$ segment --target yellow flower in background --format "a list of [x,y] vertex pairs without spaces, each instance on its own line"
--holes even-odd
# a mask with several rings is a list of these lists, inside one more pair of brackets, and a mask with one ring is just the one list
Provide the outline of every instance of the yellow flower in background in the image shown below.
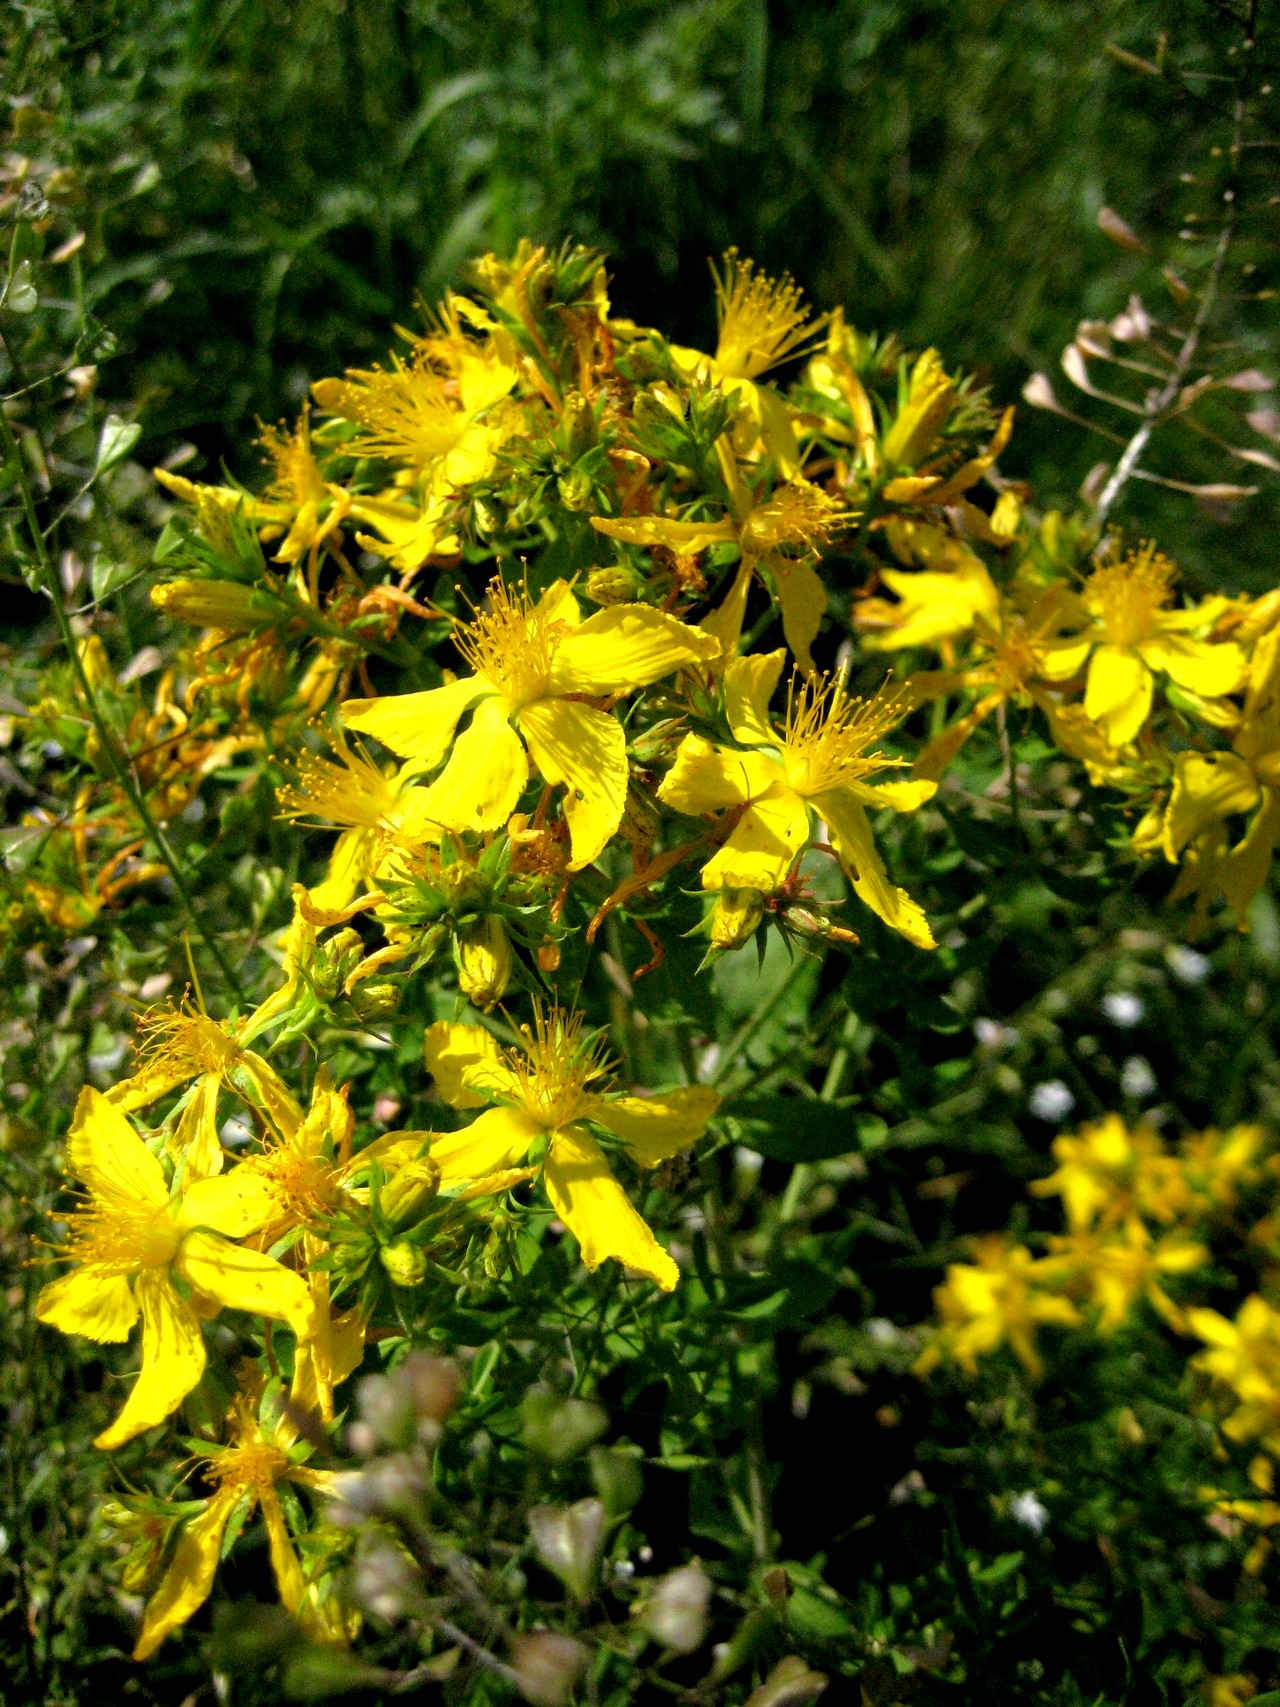
[[1058,1195],[1062,1200],[1068,1226],[1074,1232],[1086,1231],[1098,1224],[1111,1227],[1127,1219],[1134,1210],[1168,1224],[1188,1209],[1192,1201],[1179,1159],[1171,1155],[1156,1130],[1144,1124],[1131,1129],[1119,1115],[1110,1114],[1080,1127],[1077,1135],[1061,1135],[1053,1141],[1052,1152],[1059,1165],[1051,1175],[1032,1182],[1028,1189],[1036,1196]]
[[896,521],[890,525],[890,537],[899,555],[923,561],[926,567],[908,570],[880,569],[878,580],[894,595],[894,602],[875,597],[853,605],[853,620],[865,648],[873,652],[916,646],[936,646],[969,633],[978,619],[996,620],[1001,597],[983,562],[960,541],[926,524]]
[[1146,722],[1152,703],[1154,673],[1166,673],[1179,686],[1211,700],[1234,692],[1244,684],[1246,656],[1234,642],[1212,642],[1197,638],[1191,631],[1204,628],[1222,603],[1185,610],[1171,609],[1176,566],[1149,544],[1117,561],[1100,564],[1088,575],[1080,599],[1092,623],[1086,634],[1054,642],[1047,650],[1043,673],[1051,680],[1066,681],[1088,665],[1084,705],[1087,715],[1100,725],[1112,746],[1121,747],[1133,740]]
[[868,807],[911,812],[934,795],[936,782],[898,780],[872,785],[869,778],[902,762],[879,753],[875,743],[899,722],[907,705],[891,691],[866,701],[846,695],[842,676],[791,688],[783,731],[776,730],[767,708],[785,663],[785,652],[737,659],[724,673],[725,704],[731,731],[748,751],[717,746],[696,735],[686,736],[657,792],[662,802],[690,816],[744,808],[724,843],[702,871],[703,888],[753,889],[767,894],[778,888],[809,840],[811,808],[828,827],[835,852],[857,895],[884,921],[918,947],[936,946],[921,907],[890,883],[866,814]]
[[[717,656],[719,641],[647,606],[621,603],[582,620],[576,599],[559,581],[536,602],[496,580],[490,585],[490,604],[454,637],[474,673],[433,690],[378,699],[346,701],[340,710],[347,726],[376,738],[426,771],[449,759],[419,805],[423,816],[452,831],[497,829],[513,812],[529,778],[529,758],[548,785],[564,784],[563,810],[570,829],[573,871],[593,862],[616,831],[623,815],[629,774],[624,730],[614,715],[585,702],[586,697],[608,698],[652,683],[683,666]],[[473,714],[469,727],[454,739],[458,722],[469,709]]]
[[67,1256],[77,1266],[43,1288],[37,1303],[36,1318],[62,1331],[102,1342],[124,1341],[142,1318],[142,1368],[119,1417],[95,1439],[98,1447],[113,1448],[165,1420],[198,1384],[207,1360],[197,1310],[174,1283],[179,1280],[192,1289],[205,1315],[227,1306],[287,1323],[300,1341],[313,1327],[313,1301],[305,1281],[269,1257],[233,1242],[261,1228],[271,1208],[261,1183],[241,1168],[196,1182],[172,1197],[160,1163],[106,1096],[87,1086],[79,1099],[68,1140],[70,1168],[89,1194],[87,1204],[70,1213]]
[[1035,1342],[1037,1329],[1042,1325],[1079,1326],[1082,1320],[1078,1308],[1056,1290],[1070,1270],[1060,1259],[1035,1259],[1024,1246],[1008,1241],[1003,1234],[994,1234],[974,1241],[975,1264],[949,1264],[944,1282],[933,1293],[940,1324],[915,1366],[918,1374],[927,1374],[948,1356],[973,1376],[977,1371],[977,1359],[1008,1343],[1032,1379],[1039,1379],[1044,1370]]
[[537,1006],[532,1031],[524,1027],[518,1048],[502,1050],[486,1030],[441,1022],[427,1028],[425,1060],[444,1099],[458,1109],[495,1104],[464,1130],[434,1137],[430,1153],[445,1186],[486,1178],[541,1156],[543,1185],[558,1215],[579,1242],[585,1266],[592,1271],[608,1258],[617,1259],[669,1292],[677,1284],[678,1268],[623,1192],[591,1127],[603,1128],[639,1168],[652,1169],[701,1137],[721,1100],[709,1087],[693,1086],[653,1096],[613,1095],[597,1087],[609,1071],[598,1038],[584,1034],[581,1016]]
[[1106,1233],[1079,1231],[1049,1239],[1049,1251],[1072,1265],[1099,1311],[1098,1330],[1105,1337],[1124,1325],[1140,1297],[1147,1300],[1170,1328],[1185,1332],[1185,1316],[1159,1284],[1162,1275],[1187,1273],[1205,1265],[1211,1259],[1207,1247],[1176,1232],[1154,1238],[1138,1214],[1128,1214],[1118,1228],[1111,1220],[1102,1224],[1109,1229]]
[[1210,1308],[1192,1308],[1186,1314],[1188,1328],[1209,1347],[1192,1359],[1192,1366],[1203,1371],[1232,1394],[1239,1404],[1222,1425],[1224,1434],[1234,1441],[1259,1440],[1272,1455],[1280,1455],[1280,1312],[1257,1293],[1244,1300],[1233,1322]]
[[314,1639],[342,1641],[345,1630],[336,1609],[321,1602],[308,1584],[277,1488],[286,1481],[326,1495],[337,1493],[336,1472],[309,1469],[286,1449],[294,1444],[286,1427],[266,1428],[242,1399],[231,1413],[228,1443],[199,1458],[202,1478],[215,1490],[182,1525],[174,1554],[146,1605],[141,1630],[132,1656],[137,1662],[149,1658],[171,1632],[190,1619],[210,1596],[225,1536],[234,1519],[237,1528],[259,1509],[267,1532],[270,1561],[282,1604]]

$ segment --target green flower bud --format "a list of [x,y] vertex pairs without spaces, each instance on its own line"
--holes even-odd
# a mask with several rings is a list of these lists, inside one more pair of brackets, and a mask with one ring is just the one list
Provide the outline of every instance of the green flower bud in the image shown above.
[[448,909],[458,916],[481,910],[492,896],[492,880],[467,860],[459,860],[442,868],[434,884],[444,898]]
[[400,1287],[411,1288],[420,1285],[426,1275],[427,1263],[425,1252],[421,1248],[406,1241],[402,1240],[380,1249],[380,1260],[393,1284]]
[[620,566],[593,569],[587,576],[584,587],[588,597],[600,605],[607,606],[636,600],[646,587],[643,578],[634,570]]
[[371,979],[358,983],[351,991],[348,999],[359,1017],[364,1020],[375,1020],[388,1017],[396,1011],[399,1005],[401,994],[400,985],[390,980]]
[[428,1155],[406,1163],[383,1184],[378,1196],[378,1208],[386,1223],[396,1232],[416,1224],[439,1190],[440,1172],[438,1165]]
[[279,621],[284,613],[277,601],[259,589],[231,581],[180,578],[155,587],[151,591],[152,603],[167,614],[191,624],[232,633],[245,633],[270,626]]
[[587,509],[592,505],[594,490],[594,483],[589,474],[576,466],[558,479],[557,486],[559,495],[564,506],[571,511],[579,511]]

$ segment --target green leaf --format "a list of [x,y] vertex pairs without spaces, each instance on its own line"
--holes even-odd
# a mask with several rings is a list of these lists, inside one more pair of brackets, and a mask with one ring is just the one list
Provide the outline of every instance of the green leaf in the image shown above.
[[0,298],[0,305],[17,314],[27,314],[33,312],[38,304],[38,295],[33,279],[33,272],[30,260],[23,260],[9,275],[3,294]]
[[730,1103],[722,1116],[737,1142],[771,1159],[795,1163],[829,1159],[867,1148],[872,1148],[884,1138],[884,1122],[871,1113],[853,1113],[854,1105],[850,1100],[823,1103],[798,1097],[752,1096],[737,1107]]
[[95,475],[104,474],[125,460],[142,435],[142,428],[139,423],[126,421],[118,415],[112,414],[107,417],[101,433],[95,467]]
[[95,553],[91,563],[90,578],[91,591],[95,601],[102,601],[133,574],[133,565],[119,561],[100,553]]

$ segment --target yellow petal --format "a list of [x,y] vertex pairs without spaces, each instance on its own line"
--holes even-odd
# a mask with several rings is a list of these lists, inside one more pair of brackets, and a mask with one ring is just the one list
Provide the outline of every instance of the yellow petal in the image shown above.
[[167,1419],[197,1385],[205,1369],[206,1355],[199,1322],[192,1308],[178,1296],[165,1270],[145,1269],[136,1277],[135,1294],[142,1316],[142,1366],[133,1389],[116,1421],[96,1437],[94,1445],[109,1451]]
[[171,1143],[182,1165],[184,1182],[192,1182],[218,1175],[223,1165],[224,1155],[219,1138],[216,1117],[220,1081],[216,1075],[206,1074],[199,1079],[183,1112]]
[[1215,644],[1169,633],[1144,644],[1139,651],[1152,670],[1163,670],[1180,686],[1207,698],[1212,698],[1233,693],[1243,685],[1247,669],[1246,657],[1241,648],[1232,643]]
[[528,779],[528,764],[522,742],[510,725],[505,703],[494,697],[481,701],[467,730],[455,741],[448,765],[426,792],[421,804],[424,814],[449,829],[456,831],[496,829],[502,825],[514,810]]
[[308,1337],[314,1322],[314,1302],[307,1281],[265,1254],[235,1244],[216,1233],[198,1230],[186,1234],[173,1268],[201,1294],[224,1307],[239,1309],[287,1323],[299,1340]]
[[432,1144],[431,1159],[440,1167],[440,1182],[443,1189],[466,1181],[483,1179],[509,1169],[525,1155],[531,1145],[546,1128],[521,1109],[503,1107],[486,1110],[469,1126],[455,1133],[438,1135]]
[[275,1070],[263,1057],[253,1051],[242,1050],[229,1075],[235,1087],[260,1109],[270,1124],[282,1138],[288,1138],[296,1132],[304,1117],[301,1106]]
[[780,762],[757,753],[742,753],[714,746],[700,736],[688,735],[682,741],[671,769],[658,787],[657,797],[674,810],[691,815],[701,815],[744,804],[779,781],[783,774]]
[[778,739],[770,719],[768,706],[786,662],[786,650],[781,648],[768,654],[754,654],[734,659],[725,669],[723,681],[726,718],[734,738],[745,745],[777,745]]
[[331,852],[326,877],[310,890],[311,904],[319,911],[339,910],[357,895],[363,883],[380,840],[378,831],[362,828],[350,828],[341,832]]
[[786,877],[792,863],[805,846],[809,832],[808,810],[802,798],[782,782],[776,782],[749,805],[723,846],[703,868],[701,880],[703,888],[752,888],[767,894],[778,888]]
[[561,640],[552,663],[548,692],[553,695],[580,693],[598,696],[646,686],[690,663],[703,662],[719,656],[719,643],[712,636],[650,606],[622,603],[596,612]]
[[716,543],[736,540],[734,524],[726,518],[715,522],[676,520],[658,516],[621,518],[591,517],[591,524],[599,533],[627,543],[644,546],[662,545],[669,547],[681,555],[693,555]]
[[1124,746],[1133,740],[1144,724],[1150,710],[1153,684],[1150,670],[1136,651],[1111,645],[1097,646],[1090,662],[1084,704],[1086,715],[1101,727],[1113,746]]
[[161,1164],[141,1140],[118,1107],[97,1090],[86,1085],[80,1093],[67,1142],[68,1156],[73,1172],[95,1197],[105,1204],[164,1206],[169,1194]]
[[[290,1390],[290,1404],[305,1412],[317,1410],[324,1422],[332,1421],[334,1413],[334,1389],[360,1366],[363,1359],[367,1321],[358,1307],[333,1318],[328,1312],[328,1275],[322,1271],[312,1271],[311,1280],[317,1299],[317,1325],[312,1338],[299,1344],[296,1351],[294,1375]],[[325,1283],[322,1290],[316,1286],[321,1280]]]
[[739,566],[729,592],[720,606],[699,622],[699,628],[719,643],[721,661],[733,658],[739,644],[749,590],[753,579],[754,564],[752,559],[744,556]]
[[132,1656],[136,1662],[149,1658],[172,1631],[190,1619],[210,1595],[227,1524],[244,1491],[239,1486],[227,1484],[205,1503],[204,1510],[184,1526],[179,1543],[157,1589],[147,1603],[140,1634]]
[[937,793],[937,782],[932,780],[909,780],[905,779],[864,786],[867,804],[876,807],[888,807],[900,813],[912,812],[932,798]]
[[720,1105],[722,1098],[708,1086],[691,1086],[655,1096],[629,1096],[593,1099],[585,1116],[624,1140],[633,1160],[642,1167],[651,1168],[674,1155],[701,1136]]
[[557,579],[538,599],[536,609],[549,620],[575,627],[581,622],[581,610],[570,584],[562,579]]
[[458,722],[467,709],[490,691],[482,679],[470,675],[436,689],[403,695],[345,701],[338,709],[347,728],[374,736],[393,752],[431,768],[440,763],[449,749]]
[[1280,836],[1280,795],[1271,789],[1264,789],[1262,810],[1257,814],[1240,843],[1230,850],[1220,867],[1219,880],[1224,896],[1235,913],[1240,927],[1245,929],[1249,908],[1266,881]]
[[544,1183],[554,1209],[579,1242],[585,1266],[592,1271],[611,1256],[649,1278],[666,1291],[674,1290],[679,1274],[676,1264],[662,1247],[616,1181],[597,1142],[581,1126],[571,1126],[553,1133],[544,1168]]
[[850,794],[840,791],[832,791],[815,797],[812,804],[828,824],[839,859],[860,899],[887,924],[917,946],[930,949],[936,945],[923,910],[905,891],[891,884],[875,843],[864,809]]
[[[521,729],[537,768],[548,783],[566,785],[563,810],[571,831],[571,871],[580,869],[598,857],[620,824],[625,804],[629,775],[624,731],[615,717],[574,701],[550,698],[525,706],[520,713]],[[585,630],[594,618],[581,626]]]
[[264,1227],[278,1213],[278,1201],[265,1177],[252,1168],[238,1165],[226,1173],[196,1181],[183,1192],[177,1215],[178,1225],[183,1233],[202,1227],[233,1239],[241,1238]]
[[1174,782],[1164,825],[1164,847],[1168,858],[1174,861],[1185,846],[1196,839],[1211,824],[1226,817],[1251,811],[1259,799],[1259,788],[1251,768],[1235,754],[1226,753],[1206,755],[1182,752],[1175,762]]
[[91,1267],[81,1267],[47,1284],[39,1294],[35,1312],[37,1320],[68,1334],[78,1334],[99,1342],[118,1342],[127,1339],[139,1315],[139,1309],[127,1280],[123,1276],[104,1274]]
[[510,1095],[516,1087],[514,1078],[503,1062],[501,1049],[491,1034],[482,1027],[437,1021],[427,1028],[424,1039],[425,1064],[442,1098],[453,1107],[461,1109],[478,1107],[500,1095]]
[[1085,664],[1093,643],[1090,639],[1069,638],[1045,643],[1037,652],[1038,670],[1042,678],[1051,682],[1064,682],[1078,674]]
[[781,613],[784,636],[800,667],[808,674],[814,670],[810,648],[820,629],[828,604],[826,587],[813,567],[803,560],[790,561],[780,556],[770,556],[767,560]]
[[263,1487],[259,1494],[260,1506],[269,1541],[269,1555],[281,1602],[290,1615],[298,1612],[305,1590],[305,1581],[298,1556],[287,1529],[282,1508],[273,1486]]

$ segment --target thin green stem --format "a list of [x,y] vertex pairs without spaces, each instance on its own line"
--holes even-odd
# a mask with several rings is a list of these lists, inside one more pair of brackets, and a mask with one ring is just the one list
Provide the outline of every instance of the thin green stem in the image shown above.
[[115,735],[101,712],[67,616],[61,589],[38,518],[27,472],[13,429],[5,413],[0,408],[0,425],[6,456],[15,462],[25,517],[47,595],[97,736],[112,772],[158,852],[193,925],[208,948],[232,993],[243,1006],[245,998],[238,976],[198,912],[177,859],[166,836],[154,818],[126,758],[117,745]]

